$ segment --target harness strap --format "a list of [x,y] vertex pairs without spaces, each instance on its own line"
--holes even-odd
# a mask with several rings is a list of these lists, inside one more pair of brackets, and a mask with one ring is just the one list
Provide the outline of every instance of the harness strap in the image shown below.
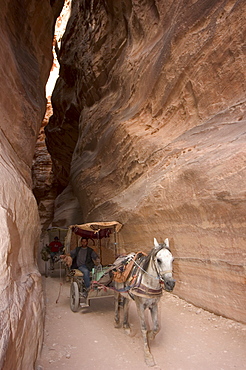
[[163,280],[159,275],[160,273],[164,275],[168,273],[172,273],[172,270],[167,270],[158,272],[155,265],[155,268],[158,275],[157,277],[150,274],[145,270],[134,260],[134,264],[144,273],[145,273],[151,277],[157,280],[159,280],[163,281]]
[[[114,269],[112,270],[113,274],[114,275],[113,280],[119,283],[124,283],[128,278],[135,264],[137,259],[141,260],[141,258],[146,256],[146,254],[144,252],[140,251],[133,256],[131,256],[128,260],[128,262],[125,266],[125,264],[118,266],[118,267],[115,272]],[[124,268],[123,270],[121,269]]]
[[161,296],[162,294],[162,288],[157,289],[153,289],[149,288],[142,284],[138,285],[140,286],[132,287],[129,292],[135,295],[147,297],[152,297]]
[[92,281],[92,283],[91,288],[93,289],[97,289],[95,288],[101,287],[104,291],[108,290],[112,290],[116,292],[122,293],[127,292],[131,289],[132,286],[128,286],[123,288],[117,289],[116,288],[112,286],[113,287],[109,286],[105,286],[104,284],[99,283],[96,281]]

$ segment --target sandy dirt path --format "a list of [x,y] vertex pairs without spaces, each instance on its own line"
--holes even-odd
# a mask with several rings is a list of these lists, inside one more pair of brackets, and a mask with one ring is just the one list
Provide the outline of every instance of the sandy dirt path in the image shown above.
[[[90,370],[94,369],[101,370],[138,370],[149,369],[144,361],[140,328],[134,302],[130,304],[130,320],[132,333],[130,337],[125,334],[123,329],[115,329],[113,324],[114,318],[114,307],[112,298],[105,298],[93,300],[89,308],[85,308],[76,313],[71,312],[69,304],[69,292],[70,284],[65,282],[55,271],[53,277],[43,278],[46,307],[46,315],[44,339],[42,354],[38,366],[38,370],[71,370]],[[213,314],[189,304],[170,293],[164,293],[160,305],[161,331],[151,343],[151,350],[157,365],[152,369],[165,370],[241,370],[246,369],[246,326]]]

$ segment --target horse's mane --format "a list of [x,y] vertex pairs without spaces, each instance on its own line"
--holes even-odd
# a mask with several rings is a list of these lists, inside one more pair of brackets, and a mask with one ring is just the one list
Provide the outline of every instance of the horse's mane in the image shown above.
[[160,250],[164,248],[169,249],[164,245],[166,244],[159,244],[159,247],[155,248],[154,247],[146,257],[143,265],[143,269],[146,271],[149,265],[150,261]]

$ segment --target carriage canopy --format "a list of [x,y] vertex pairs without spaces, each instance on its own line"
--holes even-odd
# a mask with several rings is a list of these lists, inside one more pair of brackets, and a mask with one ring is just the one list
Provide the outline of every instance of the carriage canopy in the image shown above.
[[[77,224],[69,226],[65,241],[65,247],[66,253],[69,253],[72,249],[77,248],[80,237],[85,237],[92,240],[94,248],[97,252],[104,263],[109,263],[109,260],[113,260],[117,254],[117,238],[116,234],[121,230],[122,224],[116,221],[110,222],[94,222],[77,225]],[[106,239],[106,242],[102,246],[101,241],[102,239]]]
[[92,239],[101,239],[105,237],[109,237],[114,231],[119,232],[122,226],[123,225],[116,221],[112,221],[114,222],[93,222],[80,225],[71,225],[70,228],[73,232],[81,237],[86,237]]

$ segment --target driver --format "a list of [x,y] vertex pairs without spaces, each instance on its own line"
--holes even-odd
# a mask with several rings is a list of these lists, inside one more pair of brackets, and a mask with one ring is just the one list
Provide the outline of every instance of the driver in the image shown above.
[[[100,260],[98,256],[94,250],[88,246],[88,239],[84,237],[83,236],[80,240],[80,245],[75,249],[70,252],[70,256],[75,260],[77,267],[83,274],[84,281],[86,289],[88,290],[90,286],[90,272],[94,266],[100,263]],[[61,256],[62,258],[65,256]]]

